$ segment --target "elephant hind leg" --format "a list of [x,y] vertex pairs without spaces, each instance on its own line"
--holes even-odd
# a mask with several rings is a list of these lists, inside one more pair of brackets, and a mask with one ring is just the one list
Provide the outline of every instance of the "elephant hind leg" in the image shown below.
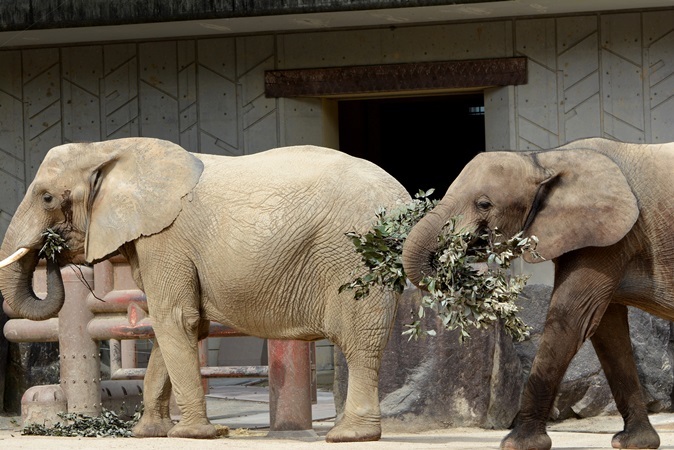
[[646,407],[641,391],[630,339],[626,306],[617,304],[610,304],[607,309],[596,331],[591,340],[609,384],[618,408],[624,420],[624,430],[613,436],[612,443],[613,448],[658,448],[660,444],[659,436],[649,421]]
[[[327,434],[326,441],[331,442],[351,442],[374,441],[379,440],[381,436],[381,414],[379,402],[379,372],[383,350],[388,340],[394,310],[383,308],[377,316],[376,323],[358,323],[363,318],[354,318],[346,328],[353,331],[349,334],[336,336],[334,342],[341,350],[344,355],[348,369],[347,391],[343,414],[337,423]],[[394,299],[384,298],[383,302],[394,305]],[[373,302],[375,297],[371,296],[367,300]]]
[[381,416],[378,399],[378,368],[359,367],[355,364],[350,364],[347,356],[347,362],[349,369],[347,397],[343,415],[337,423],[328,433],[326,437],[326,442],[359,442],[380,440],[381,434]]

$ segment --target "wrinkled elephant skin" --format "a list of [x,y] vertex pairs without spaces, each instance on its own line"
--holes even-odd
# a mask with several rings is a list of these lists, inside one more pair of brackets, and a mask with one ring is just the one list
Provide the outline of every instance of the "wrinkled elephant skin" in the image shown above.
[[[361,261],[345,232],[365,232],[374,223],[376,210],[410,200],[408,193],[395,179],[374,164],[333,150],[312,146],[285,147],[250,155],[231,157],[190,153],[170,142],[148,138],[127,138],[95,143],[67,144],[50,149],[9,225],[0,253],[2,260],[13,254],[23,257],[0,268],[0,289],[11,308],[23,317],[39,320],[56,315],[62,302],[62,281],[54,275],[48,282],[48,299],[38,300],[30,284],[45,230],[49,227],[66,239],[69,249],[58,255],[59,266],[83,259],[92,264],[119,252],[129,260],[135,282],[145,293],[156,336],[144,382],[144,415],[134,430],[136,436],[215,437],[215,429],[207,418],[204,393],[201,385],[197,343],[211,319],[250,335],[273,339],[330,340],[345,353],[349,370],[347,401],[343,417],[327,436],[327,441],[358,441],[379,439],[381,432],[378,393],[378,374],[383,348],[387,342],[398,301],[393,293],[377,291],[362,301],[355,301],[351,291],[339,292],[338,287],[352,280]],[[181,411],[181,421],[174,427],[169,415],[169,398],[172,388]],[[54,263],[51,272],[60,273]]]
[[[501,443],[503,449],[549,449],[552,443],[546,432],[546,422],[568,365],[584,341],[590,338],[609,383],[617,406],[624,419],[624,430],[613,437],[612,446],[618,448],[658,448],[659,437],[649,422],[633,356],[627,319],[627,306],[633,306],[669,320],[674,317],[674,143],[651,145],[630,144],[597,138],[579,140],[555,149],[535,152],[489,152],[478,155],[466,165],[437,206],[412,229],[404,245],[403,264],[410,280],[418,285],[423,276],[433,274],[432,261],[441,227],[452,217],[460,216],[458,227],[477,232],[498,228],[505,237],[522,231],[539,239],[537,250],[543,258],[554,262],[555,274],[553,292],[544,330],[512,431]],[[527,253],[523,259],[533,263],[542,261]]]

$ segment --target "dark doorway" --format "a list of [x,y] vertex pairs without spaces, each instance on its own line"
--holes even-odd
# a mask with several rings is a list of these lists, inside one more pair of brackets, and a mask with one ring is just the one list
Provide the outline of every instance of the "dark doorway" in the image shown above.
[[367,100],[345,100],[339,102],[339,131],[340,149],[345,152],[374,162],[399,180],[413,196],[420,190],[435,188],[434,198],[441,198],[451,183],[465,166],[476,154],[485,150],[484,99],[482,93],[429,97],[398,98]]

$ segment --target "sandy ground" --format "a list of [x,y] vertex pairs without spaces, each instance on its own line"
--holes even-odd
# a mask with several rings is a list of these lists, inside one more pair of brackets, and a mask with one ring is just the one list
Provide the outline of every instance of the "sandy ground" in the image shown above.
[[[330,392],[318,392],[318,402],[312,406],[313,429],[301,432],[291,432],[284,436],[269,437],[269,395],[267,387],[253,386],[220,386],[212,389],[207,397],[208,416],[216,426],[229,427],[229,436],[211,440],[197,440],[166,438],[75,438],[32,436],[21,435],[21,417],[0,417],[0,450],[20,450],[24,449],[49,450],[207,450],[252,449],[307,450],[328,447],[333,450],[362,449],[458,449],[463,450],[480,449],[484,450],[499,449],[500,440],[507,434],[508,430],[488,430],[476,428],[454,428],[415,433],[393,432],[384,428],[382,439],[375,442],[330,444],[325,442],[325,435],[333,425],[335,412],[333,398]],[[611,449],[611,436],[622,429],[622,419],[617,416],[602,416],[579,420],[574,419],[549,425],[548,432],[552,440],[554,449]],[[660,434],[662,449],[674,449],[674,413],[651,415],[651,421]]]
[[[266,430],[232,429],[229,436],[207,441],[197,440],[161,438],[142,439],[130,438],[69,438],[30,436],[22,436],[19,425],[14,418],[0,417],[0,448],[9,450],[20,449],[53,450],[57,449],[78,450],[159,450],[176,449],[185,450],[264,449],[268,448],[294,450],[323,448],[344,449],[498,449],[500,441],[508,432],[504,430],[487,430],[472,428],[458,428],[432,431],[421,433],[385,433],[379,442],[328,444],[323,439],[333,422],[314,422],[315,437],[268,438]],[[548,428],[555,449],[581,449],[610,448],[611,435],[621,427],[621,418],[613,416],[561,422]],[[652,415],[651,420],[660,434],[662,444],[660,449],[674,449],[674,413]]]

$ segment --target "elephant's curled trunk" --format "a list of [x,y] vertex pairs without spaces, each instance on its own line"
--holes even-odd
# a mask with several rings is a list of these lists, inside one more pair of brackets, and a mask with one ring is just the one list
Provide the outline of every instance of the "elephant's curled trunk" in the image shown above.
[[32,320],[44,320],[56,316],[63,305],[65,298],[65,292],[60,270],[57,262],[47,259],[47,296],[43,299],[39,298],[35,293],[32,286],[33,274],[39,259],[36,251],[31,251],[18,261],[0,270],[0,290],[5,300],[13,311],[20,316]]
[[431,211],[418,222],[412,229],[404,243],[402,255],[403,265],[406,275],[411,282],[418,287],[425,276],[435,276],[436,270],[433,264],[433,258],[438,249],[438,237],[445,222],[441,216],[435,211]]

